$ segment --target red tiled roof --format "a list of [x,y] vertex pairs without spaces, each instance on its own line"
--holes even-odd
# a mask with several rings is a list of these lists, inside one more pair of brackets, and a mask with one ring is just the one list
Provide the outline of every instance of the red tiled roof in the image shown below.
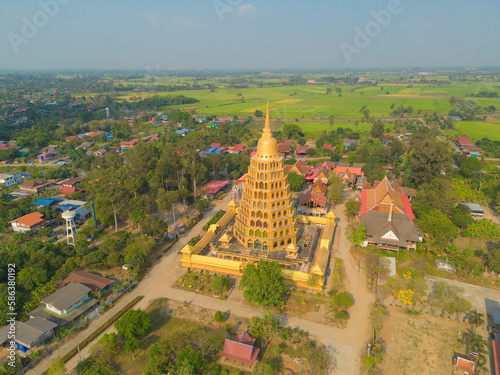
[[203,193],[208,194],[212,194],[212,195],[216,194],[221,190],[228,184],[229,184],[229,181],[226,181],[214,180],[212,181],[211,181],[203,187]]
[[222,356],[245,363],[251,366],[255,363],[260,349],[253,347],[255,340],[251,338],[245,332],[241,335],[237,336],[235,340],[225,339],[224,345],[221,353],[219,354]]
[[358,176],[362,176],[364,175],[364,171],[363,173],[362,168],[356,167],[348,167],[336,166],[333,171],[336,174],[343,173],[347,170],[351,171],[349,172],[353,174],[354,174]]
[[28,227],[32,227],[45,221],[43,218],[43,214],[39,212],[34,212],[29,214],[28,214],[9,222],[10,223],[16,222],[22,224],[26,225]]
[[475,144],[466,136],[457,136],[457,142],[460,147],[467,146],[475,146]]
[[247,174],[246,172],[243,176],[238,179],[238,181],[242,182],[246,182],[246,178]]
[[493,360],[496,374],[500,374],[500,342],[493,340],[492,342],[493,356]]

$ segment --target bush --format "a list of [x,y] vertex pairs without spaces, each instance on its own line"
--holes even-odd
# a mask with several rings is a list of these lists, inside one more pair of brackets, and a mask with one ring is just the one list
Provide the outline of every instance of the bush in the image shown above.
[[227,332],[230,333],[231,333],[232,329],[232,325],[228,323],[227,325],[226,323],[226,328],[225,326]]
[[307,305],[307,301],[303,300],[301,302],[302,305]]
[[223,315],[221,311],[217,311],[214,315],[214,318],[215,322],[220,323],[224,321],[224,319]]
[[336,320],[340,321],[344,321],[348,320],[348,316],[346,312],[342,311],[337,311],[334,316]]
[[188,278],[190,278],[190,280],[194,281],[195,279],[196,281],[197,277],[196,275],[192,275]]
[[220,367],[217,365],[215,365],[212,369],[212,374],[214,374],[215,375],[220,373]]
[[229,283],[229,279],[223,275],[219,276],[214,275],[211,282],[211,291],[220,293],[228,289]]
[[468,237],[470,236],[470,232],[467,230],[462,230],[460,233],[461,236],[464,237]]
[[188,243],[189,245],[194,246],[200,241],[202,237],[200,236],[196,236],[192,238],[191,239]]
[[221,375],[229,375],[229,372],[227,370],[223,370],[220,374]]

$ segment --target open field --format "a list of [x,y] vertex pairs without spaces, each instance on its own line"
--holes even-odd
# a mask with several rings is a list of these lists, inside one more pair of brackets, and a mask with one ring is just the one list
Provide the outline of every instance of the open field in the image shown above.
[[[386,353],[381,366],[382,373],[387,374],[412,375],[447,375],[453,372],[452,360],[455,353],[465,356],[465,345],[458,341],[462,338],[458,335],[459,323],[454,320],[443,319],[426,315],[412,316],[393,308],[389,309],[390,317],[386,321],[380,334],[386,345]],[[468,327],[467,323],[462,328],[462,334]]]

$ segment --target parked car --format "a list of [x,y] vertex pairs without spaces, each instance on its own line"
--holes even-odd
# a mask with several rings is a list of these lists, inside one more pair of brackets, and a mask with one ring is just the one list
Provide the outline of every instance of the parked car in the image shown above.
[[175,229],[176,227],[176,231],[180,234],[184,234],[185,233],[185,229],[183,225],[181,224],[176,224]]

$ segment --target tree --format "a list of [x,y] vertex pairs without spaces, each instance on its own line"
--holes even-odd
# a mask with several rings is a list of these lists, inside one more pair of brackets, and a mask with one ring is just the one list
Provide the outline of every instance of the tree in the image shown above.
[[268,342],[278,333],[280,325],[280,320],[267,312],[265,312],[263,317],[253,316],[251,323],[248,327],[248,331],[251,336],[256,338],[260,338],[262,342],[262,347],[267,346]]
[[116,348],[117,342],[117,336],[114,332],[109,334],[104,334],[102,338],[92,347],[92,354],[93,356],[102,360],[106,360],[111,365],[111,359],[114,352]]
[[354,303],[352,298],[348,293],[344,292],[340,293],[339,293],[335,296],[333,301],[335,305],[344,308],[342,309],[347,309],[351,307]]
[[257,117],[263,117],[263,111],[259,110],[257,110],[254,112],[254,116]]
[[484,319],[484,314],[480,313],[479,314],[475,308],[471,313],[468,320],[471,325],[473,325],[473,333],[475,336],[476,329],[486,324],[485,320]]
[[374,138],[380,138],[383,136],[384,130],[384,124],[380,122],[376,122],[372,127],[371,132],[371,136]]
[[133,339],[139,339],[147,333],[151,327],[151,321],[147,313],[141,310],[128,310],[114,325],[118,333],[124,338],[128,340]]
[[63,359],[61,358],[56,358],[51,361],[51,363],[50,367],[48,371],[48,375],[65,375],[66,373],[65,363]]
[[135,350],[139,348],[139,344],[137,340],[135,339],[127,339],[124,345],[123,349],[124,351],[132,354],[132,358],[135,359],[135,358],[134,354]]
[[176,358],[176,364],[179,374],[187,375],[190,374],[199,374],[205,362],[202,354],[194,348],[190,346],[186,346],[180,350]]
[[345,213],[349,221],[350,220],[354,219],[359,215],[360,211],[360,202],[354,198],[350,198],[346,201],[345,206]]
[[434,283],[433,290],[428,299],[430,304],[435,307],[439,308],[443,311],[447,310],[452,303],[454,302],[457,297],[457,293],[461,290],[459,288],[449,285],[444,282],[439,281]]
[[342,197],[342,193],[345,188],[345,184],[341,178],[334,175],[328,179],[328,187],[327,192],[328,198],[331,203],[335,204],[341,201]]
[[156,239],[161,238],[165,232],[167,228],[167,224],[157,216],[153,215],[146,218],[143,222],[142,226],[141,231],[145,234]]
[[441,175],[441,171],[445,171],[451,169],[451,158],[449,149],[447,144],[433,137],[429,134],[417,134],[411,139],[412,149],[413,152],[410,159],[411,171],[409,176],[412,183],[417,186],[426,183],[430,182]]
[[254,303],[262,307],[275,307],[282,306],[284,302],[284,295],[287,289],[281,269],[278,263],[260,260],[258,265],[250,264],[245,267],[241,280],[240,288],[244,288],[244,296],[250,303]]
[[470,302],[467,300],[461,297],[457,296],[453,301],[445,310],[449,313],[456,313],[457,317],[457,320],[460,320],[460,314],[464,314],[470,311],[472,306]]
[[301,175],[300,175],[295,172],[291,172],[289,173],[288,174],[288,180],[290,184],[290,189],[293,191],[298,191],[302,188],[305,183],[305,178]]
[[456,237],[457,231],[456,227],[446,215],[438,209],[433,208],[422,214],[420,218],[416,220],[417,223],[420,229],[429,235],[433,241],[432,243],[441,246],[446,246],[452,238]]

